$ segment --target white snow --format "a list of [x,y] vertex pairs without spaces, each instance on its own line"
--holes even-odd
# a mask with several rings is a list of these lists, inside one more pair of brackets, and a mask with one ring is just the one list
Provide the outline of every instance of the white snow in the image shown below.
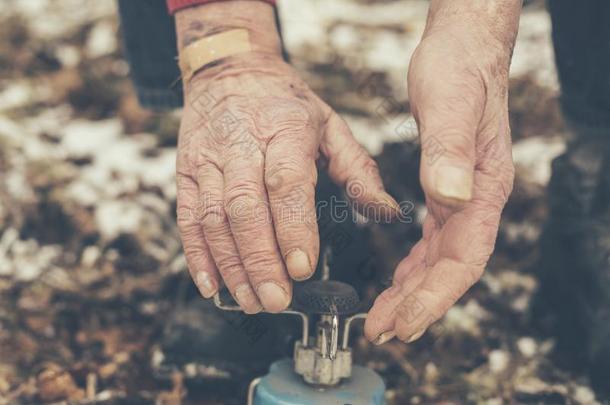
[[74,120],[62,131],[62,146],[69,155],[77,158],[90,157],[97,154],[106,154],[108,148],[118,140],[122,132],[122,125],[118,119],[111,119],[100,121]]
[[496,349],[491,351],[488,358],[490,370],[492,373],[499,374],[506,370],[510,362],[510,357],[509,353],[503,350]]
[[88,57],[93,58],[100,57],[115,52],[118,46],[116,28],[109,20],[103,20],[96,24],[90,32],[86,43],[85,50]]
[[137,204],[130,201],[117,201],[111,200],[109,201],[100,201],[96,207],[95,216],[96,224],[102,236],[105,240],[110,240],[122,233],[137,233],[143,218],[143,209]]
[[529,358],[533,357],[537,353],[538,347],[537,343],[533,338],[529,337],[521,337],[517,342],[517,346],[519,351],[524,357]]
[[40,246],[34,239],[24,240],[19,239],[19,234],[17,230],[13,228],[9,228],[4,231],[0,239],[0,276],[11,276],[18,281],[33,281],[42,275],[44,271],[50,269],[54,260],[61,254],[61,246],[53,245]]
[[543,186],[547,184],[551,175],[551,161],[565,151],[565,142],[563,138],[557,137],[552,138],[542,137],[530,137],[519,141],[513,145],[513,157],[516,168],[522,171],[522,177],[530,182]]
[[514,51],[511,67],[511,77],[517,77],[532,74],[538,83],[559,93],[559,87],[554,60],[554,55],[551,38],[551,23],[549,14],[544,10],[529,10],[521,15],[519,32]]

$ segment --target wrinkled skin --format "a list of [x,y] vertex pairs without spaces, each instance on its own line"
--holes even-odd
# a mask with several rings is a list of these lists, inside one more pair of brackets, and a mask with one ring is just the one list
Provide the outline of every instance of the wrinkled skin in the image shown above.
[[194,78],[187,87],[185,109],[180,133],[177,164],[179,224],[189,268],[196,283],[205,297],[210,297],[219,287],[221,278],[242,308],[249,313],[261,311],[278,312],[289,306],[291,295],[291,279],[302,280],[311,277],[318,259],[319,239],[316,218],[314,191],[317,178],[316,160],[321,156],[327,161],[329,175],[337,183],[356,190],[351,196],[358,203],[371,204],[382,210],[393,211],[397,203],[384,191],[375,163],[355,140],[346,124],[331,108],[318,98],[298,76],[279,56],[261,53],[230,59],[219,69],[214,69]]
[[[427,216],[424,222],[422,239],[413,247],[409,255],[398,264],[392,286],[377,298],[365,324],[365,335],[379,345],[395,337],[408,343],[418,339],[432,323],[441,317],[481,276],[493,250],[502,210],[512,189],[514,173],[507,105],[508,70],[514,36],[503,42],[478,30],[472,21],[453,22],[451,17],[431,24],[430,20],[423,39],[412,58],[408,77],[410,102],[419,128],[422,145],[420,180],[426,196]],[[434,8],[431,14],[434,21]]]
[[[250,314],[262,310],[278,313],[290,303],[292,279],[301,280],[311,276],[318,258],[319,243],[314,210],[315,163],[319,156],[328,161],[329,175],[358,202],[390,213],[398,210],[397,204],[384,190],[375,164],[356,141],[341,118],[306,86],[280,56],[277,34],[269,32],[274,20],[271,7],[263,2],[235,0],[208,4],[179,12],[177,22],[180,40],[201,38],[215,29],[248,28],[254,52],[232,57],[198,73],[185,87],[186,103],[180,134],[178,160],[178,220],[190,273],[205,298],[214,295],[223,281],[244,310]],[[378,297],[366,320],[365,335],[378,345],[396,336],[407,343],[417,339],[480,277],[493,250],[501,213],[511,190],[514,173],[511,155],[507,105],[508,69],[516,33],[521,2],[517,0],[432,0],[424,38],[412,58],[408,78],[410,103],[419,128],[422,145],[421,182],[426,195],[427,215],[422,239],[396,269],[393,285]],[[298,206],[298,215],[283,215]]]

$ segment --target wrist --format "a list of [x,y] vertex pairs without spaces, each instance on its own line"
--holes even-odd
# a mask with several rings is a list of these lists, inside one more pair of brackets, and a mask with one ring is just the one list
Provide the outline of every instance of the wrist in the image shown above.
[[196,93],[204,89],[210,89],[210,84],[228,77],[234,78],[241,77],[257,77],[268,76],[279,77],[285,75],[287,66],[281,56],[273,54],[261,52],[250,52],[237,54],[223,59],[221,63],[213,64],[196,72],[189,81],[184,83],[184,92],[187,97],[193,92]]
[[231,1],[213,2],[180,10],[176,14],[176,28],[179,53],[188,45],[200,39],[224,32],[237,29],[245,29],[248,33],[251,51],[281,55],[281,44],[275,20],[274,8],[269,4],[261,1],[241,0],[233,0]]
[[478,49],[494,49],[510,57],[516,38],[522,4],[522,0],[431,0],[429,14],[424,37],[439,31],[452,31],[460,37],[467,35]]

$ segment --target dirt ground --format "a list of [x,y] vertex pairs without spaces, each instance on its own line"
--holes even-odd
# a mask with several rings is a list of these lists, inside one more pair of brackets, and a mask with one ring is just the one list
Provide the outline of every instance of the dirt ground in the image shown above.
[[[170,380],[159,381],[155,372],[163,329],[176,306],[192,295],[175,223],[175,190],[173,175],[179,112],[154,113],[140,109],[129,81],[129,69],[122,56],[118,21],[113,0],[2,0],[0,18],[0,404],[41,403],[169,404],[190,403],[218,404],[243,403],[232,391],[194,386],[187,373],[175,373]],[[355,342],[356,362],[377,370],[388,383],[388,404],[510,403],[595,404],[598,400],[585,377],[558,366],[552,354],[554,340],[539,333],[528,311],[535,286],[536,241],[546,214],[544,189],[550,175],[550,161],[564,150],[565,131],[557,102],[558,86],[554,69],[548,16],[539,2],[531,2],[525,7],[511,75],[510,104],[517,170],[516,188],[505,211],[496,252],[483,279],[422,339],[408,346],[395,341],[378,348],[360,338]],[[280,0],[286,45],[294,63],[314,89],[346,118],[359,140],[377,157],[387,186],[396,199],[414,201],[416,214],[424,207],[417,180],[417,148],[404,84],[409,57],[424,26],[427,2],[418,0],[352,1]],[[413,225],[365,225],[382,272],[389,273],[420,233],[417,217]]]

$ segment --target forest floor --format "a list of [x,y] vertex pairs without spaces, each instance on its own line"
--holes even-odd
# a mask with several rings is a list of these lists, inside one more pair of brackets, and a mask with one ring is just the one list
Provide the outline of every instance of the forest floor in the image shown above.
[[[33,403],[194,403],[215,404],[244,403],[236,394],[191,388],[188,373],[176,372],[170,382],[159,382],[155,375],[163,329],[178,303],[193,298],[175,224],[174,163],[180,112],[154,113],[140,109],[129,81],[129,69],[122,55],[116,5],[108,0],[53,0],[4,0],[0,13],[0,321],[0,404]],[[510,78],[510,101],[517,179],[503,219],[496,252],[485,275],[433,329],[412,346],[394,342],[376,348],[359,337],[355,343],[355,361],[373,368],[386,379],[388,404],[507,403],[592,404],[597,402],[586,377],[558,367],[551,356],[554,340],[537,333],[528,310],[535,287],[536,242],[546,214],[545,188],[550,176],[550,161],[565,149],[565,131],[558,104],[558,85],[554,68],[549,16],[537,1],[525,7]],[[408,60],[422,32],[428,2],[417,0],[356,1],[284,0],[279,2],[286,46],[296,67],[316,92],[346,118],[356,136],[378,159],[387,186],[398,199],[413,201],[419,214],[423,207],[417,180],[417,145],[414,131],[398,130],[412,125],[405,85]],[[421,231],[417,220],[410,226],[364,225],[381,268],[387,273],[408,251]]]

